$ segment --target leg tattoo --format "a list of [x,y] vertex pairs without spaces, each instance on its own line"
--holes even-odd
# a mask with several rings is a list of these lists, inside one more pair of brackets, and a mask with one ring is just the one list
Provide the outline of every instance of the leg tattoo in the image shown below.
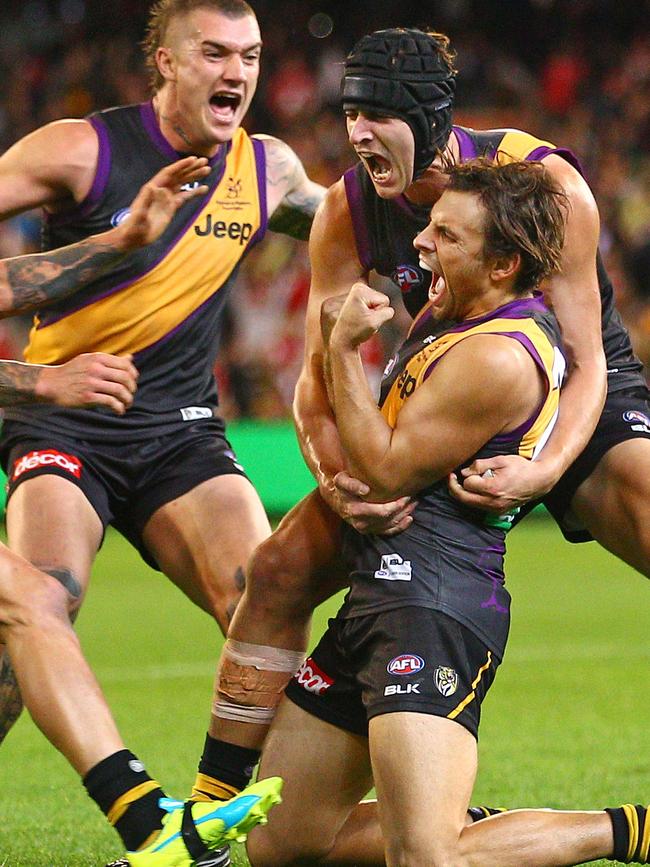
[[21,696],[14,672],[5,648],[0,659],[0,744],[20,714],[23,706]]
[[[23,704],[22,699],[14,671],[6,649],[5,648],[0,657],[0,744],[2,742],[22,711]],[[38,567],[54,578],[62,585],[73,600],[79,599],[82,594],[82,586],[71,570],[64,568],[48,568]],[[71,622],[76,618],[77,610],[71,614]]]
[[[238,567],[233,578],[234,584],[238,592],[240,598],[244,591],[245,587],[245,575],[242,567]],[[226,613],[228,624],[232,621],[237,604],[237,602],[231,602],[228,607]]]
[[74,600],[80,599],[82,593],[82,588],[80,583],[71,569],[65,568],[48,568],[35,564],[39,569],[57,580]]

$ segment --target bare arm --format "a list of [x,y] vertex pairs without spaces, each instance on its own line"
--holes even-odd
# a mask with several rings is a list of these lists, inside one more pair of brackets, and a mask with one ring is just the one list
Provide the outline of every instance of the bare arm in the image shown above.
[[[559,418],[550,440],[536,461],[530,462],[515,457],[499,458],[478,462],[467,469],[463,488],[452,480],[451,487],[455,495],[465,503],[499,512],[506,511],[550,490],[587,444],[601,413],[606,393],[606,366],[602,341],[600,296],[596,269],[599,223],[596,203],[586,183],[575,169],[558,155],[550,155],[543,162],[567,193],[569,204],[561,272],[553,276],[544,289],[545,297],[558,318],[568,367],[568,378],[561,394]],[[481,475],[489,467],[495,474],[491,479]]]
[[129,357],[118,357],[103,353],[87,353],[76,357],[61,365],[51,366],[30,364],[14,361],[0,361],[0,406],[39,403],[49,403],[66,407],[105,407],[120,415],[124,413],[132,403],[137,381],[138,373]]
[[269,228],[301,240],[307,240],[316,211],[325,194],[325,188],[309,179],[299,158],[287,144],[271,136],[256,136],[264,141],[266,160],[268,206],[270,215]]
[[200,179],[208,173],[207,161],[203,158],[188,157],[164,168],[143,186],[131,205],[129,217],[117,227],[64,248],[0,261],[0,317],[21,313],[53,302],[72,293],[118,263],[132,250],[152,242],[162,233],[178,208],[189,199],[207,191],[203,185],[186,192],[180,189],[184,184]]
[[0,218],[5,218],[32,208],[44,207],[53,212],[68,208],[82,201],[89,192],[94,178],[98,156],[98,139],[93,127],[85,120],[61,120],[47,125],[36,130],[17,142],[0,157]]
[[391,428],[375,404],[361,364],[358,347],[392,316],[388,297],[358,282],[351,290],[332,332],[330,346],[335,411],[342,442],[353,469],[371,484],[371,497],[380,499],[415,493],[445,476],[495,435],[512,429],[531,414],[541,398],[542,386],[533,361],[525,350],[513,340],[499,335],[477,335],[462,341],[442,358],[431,375],[415,392],[401,409],[395,427]]
[[353,283],[363,275],[363,269],[358,259],[343,182],[339,181],[330,189],[317,213],[310,238],[310,258],[312,270],[312,280],[306,318],[305,358],[294,396],[294,414],[300,446],[305,460],[316,480],[322,495],[330,507],[361,532],[397,532],[409,525],[412,506],[406,499],[373,507],[364,501],[369,489],[364,482],[349,477],[325,381],[325,349],[321,332],[321,306],[326,299],[347,293]]

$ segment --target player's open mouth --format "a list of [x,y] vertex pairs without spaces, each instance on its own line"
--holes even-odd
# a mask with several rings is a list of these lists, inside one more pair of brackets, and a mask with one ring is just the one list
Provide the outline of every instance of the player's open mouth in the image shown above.
[[221,92],[213,95],[210,99],[210,103],[212,114],[221,120],[230,121],[235,114],[241,102],[241,96],[237,94]]
[[445,297],[446,283],[443,276],[439,276],[434,284],[429,288],[428,295],[429,299],[434,306],[439,306]]
[[390,163],[385,159],[377,155],[364,154],[363,158],[367,166],[373,181],[381,185],[386,183],[390,180],[392,173],[392,168]]

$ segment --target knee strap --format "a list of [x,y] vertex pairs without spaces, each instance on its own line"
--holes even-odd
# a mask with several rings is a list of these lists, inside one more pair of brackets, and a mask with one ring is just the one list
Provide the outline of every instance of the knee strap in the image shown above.
[[272,719],[286,685],[301,665],[304,653],[267,646],[250,644],[229,639],[225,643],[216,680],[213,713],[216,717],[249,723],[268,724]]

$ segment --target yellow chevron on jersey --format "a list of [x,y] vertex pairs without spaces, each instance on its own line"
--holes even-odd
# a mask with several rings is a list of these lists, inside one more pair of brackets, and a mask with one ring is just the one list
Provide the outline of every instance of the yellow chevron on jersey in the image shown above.
[[516,339],[516,334],[522,334],[529,340],[539,355],[548,387],[542,406],[537,411],[532,424],[522,437],[518,447],[518,454],[531,459],[547,439],[557,417],[559,402],[559,388],[561,377],[557,375],[558,353],[541,327],[531,317],[517,318],[504,317],[482,321],[475,326],[463,331],[447,331],[426,345],[408,361],[402,373],[396,378],[381,408],[382,415],[393,429],[400,411],[406,401],[425,380],[432,365],[461,341],[478,334],[512,335]]
[[495,157],[498,164],[502,165],[526,159],[534,151],[541,147],[547,147],[553,149],[556,147],[553,143],[539,139],[534,136],[522,131],[514,129],[508,129],[505,133],[498,146]]
[[81,352],[100,351],[116,354],[136,353],[159,341],[186,319],[226,283],[261,224],[262,216],[259,198],[257,169],[252,141],[243,130],[238,130],[233,139],[221,180],[197,216],[173,242],[164,256],[151,270],[134,279],[117,291],[42,327],[36,318],[24,359],[33,363],[61,363]]

